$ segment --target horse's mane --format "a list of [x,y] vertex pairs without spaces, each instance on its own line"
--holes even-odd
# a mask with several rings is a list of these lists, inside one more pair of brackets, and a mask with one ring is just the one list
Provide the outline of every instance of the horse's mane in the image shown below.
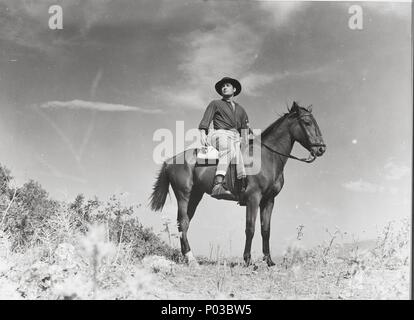
[[263,138],[265,137],[276,128],[287,118],[295,114],[295,112],[299,110],[303,110],[309,112],[311,112],[308,110],[300,106],[294,101],[292,106],[291,108],[287,107],[288,111],[282,115],[272,123],[264,130],[262,131],[261,136]]
[[267,136],[270,132],[272,132],[274,128],[278,127],[283,121],[291,115],[290,111],[281,116],[272,123],[265,129],[263,130],[261,134],[262,138]]

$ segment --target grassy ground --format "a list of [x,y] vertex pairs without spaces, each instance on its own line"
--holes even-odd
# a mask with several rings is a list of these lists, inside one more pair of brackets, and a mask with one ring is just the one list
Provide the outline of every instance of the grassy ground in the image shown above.
[[0,234],[0,299],[7,299],[409,299],[409,223],[394,223],[389,224],[375,241],[365,246],[358,243],[344,244],[339,242],[339,231],[334,232],[330,241],[313,249],[307,250],[302,249],[300,240],[290,246],[282,257],[275,258],[276,266],[270,268],[259,259],[250,266],[245,268],[240,259],[221,257],[210,259],[198,257],[200,264],[198,268],[188,267],[184,262],[174,262],[161,256],[148,254],[142,259],[136,259],[132,243],[116,243],[108,240],[104,224],[91,226],[86,234],[79,234],[59,243],[38,245],[21,252],[13,250],[9,235],[4,232]]
[[[225,257],[216,252],[216,258],[197,257],[201,265],[197,268],[189,267],[182,261],[179,250],[166,243],[150,229],[143,226],[135,214],[134,207],[125,207],[121,198],[114,196],[103,202],[96,198],[87,200],[81,193],[71,203],[54,201],[38,182],[31,180],[20,186],[16,186],[9,170],[0,164],[0,299],[409,299],[410,236],[411,226],[408,221],[390,222],[373,242],[344,243],[345,236],[339,230],[329,233],[330,239],[316,248],[304,250],[302,244],[302,226],[298,227],[297,241],[291,244],[283,255],[275,259],[276,265],[270,268],[259,259],[246,268],[240,259]],[[166,220],[165,228],[170,244],[173,235]]]

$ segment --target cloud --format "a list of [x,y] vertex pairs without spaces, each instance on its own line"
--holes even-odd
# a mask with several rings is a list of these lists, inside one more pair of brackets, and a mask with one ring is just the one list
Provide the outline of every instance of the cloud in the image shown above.
[[376,184],[359,179],[358,181],[353,181],[347,182],[342,184],[343,187],[347,189],[355,192],[370,193],[383,193],[385,192],[393,195],[398,194],[399,190],[395,187],[388,187],[378,184]]
[[[170,94],[167,94],[168,102],[175,105],[185,103],[181,106],[193,107],[202,104],[203,108],[213,96],[216,95],[213,84],[226,75],[240,79],[243,75],[247,73],[257,58],[263,42],[263,34],[259,34],[252,29],[252,27],[240,21],[238,22],[227,20],[217,22],[213,29],[203,30],[199,29],[191,32],[179,38],[172,39],[182,46],[185,50],[181,57],[181,62],[177,68],[181,75],[183,81],[180,81],[180,85],[169,89]],[[177,96],[177,92],[184,92]]]
[[[259,72],[254,72],[254,64],[260,54],[265,38],[269,31],[269,27],[286,25],[290,21],[291,15],[304,5],[300,3],[278,2],[273,3],[251,2],[250,14],[239,14],[235,20],[234,7],[231,11],[226,5],[218,3],[211,3],[211,8],[215,9],[214,14],[202,18],[200,25],[205,25],[209,27],[202,27],[172,40],[181,45],[183,49],[180,62],[177,68],[183,78],[179,85],[165,90],[168,103],[185,107],[204,106],[216,95],[213,87],[214,83],[224,76],[234,77],[241,80],[244,93],[248,95],[256,95],[255,91],[277,79],[280,75],[263,74]],[[182,92],[179,96],[176,92]]]
[[[176,6],[171,5],[164,0],[158,1],[143,0],[139,1],[124,1],[123,5],[110,0],[85,0],[81,1],[31,0],[24,1],[6,0],[0,0],[0,40],[5,40],[18,45],[53,57],[67,54],[68,48],[77,45],[83,46],[87,40],[88,45],[96,45],[98,41],[90,34],[93,28],[99,26],[109,26],[115,28],[119,26],[129,26],[132,30],[141,24],[153,23],[154,24],[165,23],[166,17],[165,13],[172,11]],[[51,5],[61,5],[63,15],[63,30],[53,31],[49,29],[48,22],[51,15],[48,10]],[[125,36],[134,35],[131,31]],[[170,7],[169,11],[163,7]]]
[[[209,27],[201,27],[181,36],[171,39],[180,45],[183,49],[177,69],[181,74],[180,84],[164,90],[167,98],[166,103],[188,107],[204,107],[216,94],[214,90],[214,83],[224,76],[235,77],[241,81],[244,94],[255,96],[259,89],[275,81],[295,74],[272,74],[255,71],[255,64],[261,53],[265,38],[273,27],[287,26],[296,12],[305,6],[300,2],[259,2],[250,2],[249,14],[239,13],[236,20],[234,12],[222,4],[215,3],[210,5],[215,9],[214,15],[208,15],[201,20],[200,25],[205,25]],[[182,92],[179,96],[176,92]]]
[[225,76],[240,78],[252,64],[257,57],[258,52],[262,43],[262,38],[258,36],[247,26],[241,22],[231,23],[227,21],[215,26],[213,30],[195,30],[181,37],[172,40],[181,45],[185,51],[181,57],[181,61],[177,68],[180,74],[181,79],[177,85],[163,89],[165,96],[165,103],[175,106],[194,108],[204,108],[207,104],[216,94],[213,87],[215,82]]
[[103,69],[99,69],[95,77],[91,86],[90,92],[90,96],[93,100],[94,97],[95,99],[96,91],[102,78],[103,71],[101,70]]
[[[0,3],[0,39],[11,43],[13,47],[17,45],[31,51],[54,57],[63,55],[67,46],[73,44],[78,35],[74,28],[68,28],[72,20],[76,26],[80,15],[76,14],[71,14],[71,8],[77,7],[73,5],[64,5],[53,0],[31,1],[24,1],[2,0]],[[64,29],[58,31],[50,30],[48,26],[48,22],[51,15],[48,11],[49,6],[58,4],[62,6]]]
[[394,2],[388,1],[385,3],[369,3],[369,8],[373,9],[380,14],[384,15],[397,17],[400,18],[410,19],[411,15],[411,5],[410,0],[402,0],[404,1]]
[[385,188],[382,186],[368,182],[364,181],[361,178],[360,180],[347,182],[342,184],[343,187],[352,191],[358,192],[375,193],[384,191]]
[[244,93],[248,95],[256,96],[260,94],[256,91],[263,87],[276,81],[280,81],[285,79],[306,77],[317,74],[320,74],[329,70],[329,65],[318,67],[306,70],[296,71],[286,71],[282,73],[267,74],[261,73],[250,73],[243,77],[241,81],[243,88]]
[[163,112],[159,109],[145,109],[140,107],[130,106],[118,104],[113,104],[101,102],[86,101],[80,100],[73,100],[71,101],[51,101],[41,104],[40,107],[46,109],[60,109],[64,108],[71,109],[80,109],[95,110],[109,112],[123,112],[127,111],[153,114]]
[[268,84],[272,83],[277,77],[277,75],[260,74],[256,73],[252,73],[245,76],[241,79],[241,83],[243,84],[243,90],[245,94],[253,96],[259,95],[258,94],[256,90],[261,87]]
[[290,20],[293,14],[306,5],[303,1],[285,1],[269,0],[267,1],[259,1],[259,5],[263,10],[267,12],[271,15],[273,19],[273,23],[274,27],[280,27],[286,25]]
[[[305,5],[300,2],[289,2],[261,1],[239,4],[231,2],[206,2],[197,6],[165,0],[154,1],[144,0],[139,2],[127,1],[121,5],[108,0],[85,0],[80,4],[62,3],[64,28],[56,38],[55,33],[47,30],[48,6],[54,4],[53,0],[16,2],[11,0],[4,0],[5,6],[10,7],[5,24],[0,22],[0,37],[28,47],[38,49],[54,56],[69,57],[72,51],[65,49],[78,46],[82,47],[86,43],[93,47],[101,44],[121,41],[127,37],[127,43],[134,43],[140,34],[132,30],[139,30],[145,27],[151,32],[161,32],[164,38],[180,48],[178,58],[176,81],[172,86],[159,87],[166,93],[162,102],[168,105],[192,108],[204,107],[213,98],[217,97],[213,86],[222,76],[230,76],[242,79],[243,91],[248,95],[256,95],[257,90],[284,75],[260,74],[253,65],[260,55],[265,38],[274,27],[287,26],[292,20],[293,15]],[[92,101],[102,76],[101,70],[96,76],[91,92]],[[13,21],[24,21],[21,25]],[[123,35],[114,37],[119,33]]]
[[406,176],[408,176],[411,171],[410,167],[402,165],[398,165],[393,162],[390,161],[384,166],[385,172],[386,170],[385,177],[388,180],[398,180]]
[[54,166],[47,162],[45,158],[37,155],[35,155],[35,158],[44,166],[49,170],[48,172],[44,172],[42,173],[60,179],[65,179],[73,181],[84,184],[88,182],[87,180],[81,177],[66,174],[62,172]]
[[197,30],[190,33],[181,40],[188,50],[183,62],[179,65],[179,69],[183,72],[188,81],[197,85],[211,85],[212,81],[216,81],[224,75],[235,76],[239,76],[249,68],[256,58],[258,52],[263,40],[246,25],[242,23],[231,23],[227,22],[222,25],[216,26],[213,30],[205,31]]
[[197,90],[189,91],[181,90],[176,92],[172,91],[165,91],[163,95],[163,99],[165,99],[172,106],[179,108],[184,107],[188,108],[201,109],[205,109],[207,100],[203,99],[203,92]]

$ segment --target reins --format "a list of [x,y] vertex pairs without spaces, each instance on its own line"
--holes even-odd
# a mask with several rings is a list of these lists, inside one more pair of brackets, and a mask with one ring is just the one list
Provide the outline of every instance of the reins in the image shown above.
[[265,144],[266,143],[261,142],[261,144],[271,151],[280,155],[286,157],[296,160],[308,163],[312,163],[316,158],[317,157],[311,154],[310,154],[308,158],[299,158],[295,156],[291,155],[284,154],[272,148]]
[[[308,158],[299,158],[295,156],[288,154],[284,154],[270,147],[263,142],[259,142],[269,150],[282,156],[292,159],[307,163],[312,163],[317,157],[311,153],[310,153]],[[300,125],[302,129],[305,133],[306,139],[307,137],[308,142],[311,147],[318,147],[318,146],[322,147],[326,147],[326,145],[317,143],[318,144],[310,143],[309,138],[307,134],[306,130],[303,126],[301,122],[299,122]],[[302,117],[298,117],[299,119]]]

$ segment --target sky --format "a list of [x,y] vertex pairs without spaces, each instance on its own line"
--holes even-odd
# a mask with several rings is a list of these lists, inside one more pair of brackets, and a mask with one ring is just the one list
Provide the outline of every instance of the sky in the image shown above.
[[[214,83],[226,75],[239,79],[243,88],[236,100],[246,109],[252,128],[264,129],[286,111],[286,107],[295,101],[304,106],[311,105],[327,146],[326,154],[311,164],[289,160],[285,168],[285,185],[275,202],[271,226],[271,252],[280,255],[296,238],[298,226],[303,225],[302,246],[309,247],[322,243],[337,228],[357,240],[375,238],[383,226],[392,220],[411,219],[412,121],[411,3],[360,2],[363,14],[363,30],[350,30],[348,23],[351,15],[348,11],[353,2],[321,2],[140,0],[27,1],[0,0],[0,163],[12,170],[17,186],[35,178],[54,199],[72,201],[78,193],[104,200],[113,194],[120,195],[126,204],[143,205],[136,211],[141,222],[159,232],[165,220],[176,220],[176,203],[172,191],[162,214],[152,212],[146,206],[160,165],[153,160],[153,151],[160,142],[153,139],[158,129],[169,129],[176,136],[176,123],[182,121],[186,130],[197,128],[206,107],[211,100],[220,98],[214,90]],[[227,255],[241,256],[244,247],[245,209],[232,202],[214,200],[206,195],[200,204],[189,230],[189,239],[194,253],[208,255],[212,247],[220,250]],[[62,7],[64,29],[50,30],[48,7],[58,4]],[[261,253],[260,223],[258,219],[252,255]],[[296,144],[291,154],[306,157],[308,152]],[[174,153],[182,151],[175,145]]]

